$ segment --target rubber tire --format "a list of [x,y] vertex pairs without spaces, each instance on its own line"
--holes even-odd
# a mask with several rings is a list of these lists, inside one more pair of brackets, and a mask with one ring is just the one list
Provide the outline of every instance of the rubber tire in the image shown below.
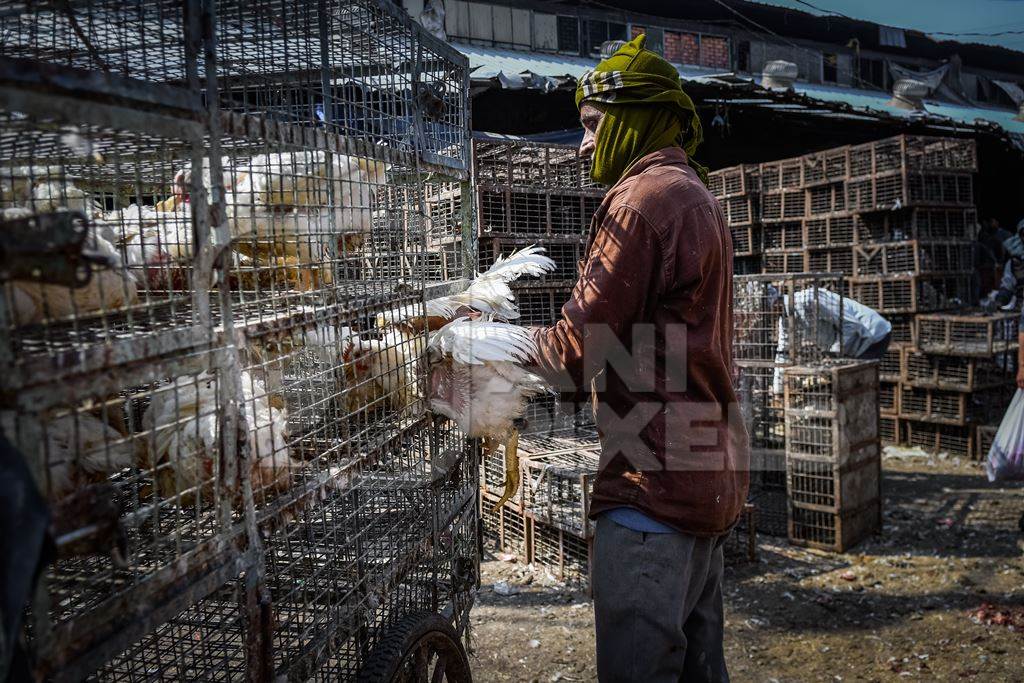
[[471,683],[472,679],[468,658],[459,636],[449,622],[439,615],[431,612],[420,612],[406,615],[388,629],[371,654],[358,676],[359,683],[391,683],[418,644],[426,637],[440,638],[450,655],[455,655],[445,668],[446,679],[454,683]]

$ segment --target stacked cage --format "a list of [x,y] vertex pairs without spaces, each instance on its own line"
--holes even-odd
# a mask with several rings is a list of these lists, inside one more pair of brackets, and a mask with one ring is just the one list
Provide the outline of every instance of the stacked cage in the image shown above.
[[802,273],[785,275],[761,275],[733,276],[733,357],[735,368],[735,389],[750,440],[750,502],[755,506],[754,517],[758,532],[774,536],[784,536],[788,533],[787,521],[788,499],[785,472],[786,444],[783,371],[788,366],[817,362],[833,351],[834,339],[820,339],[819,330],[842,320],[843,276],[829,273]]
[[1019,317],[1016,313],[962,314],[922,314],[915,317],[915,344],[905,346],[901,352],[901,370],[898,383],[893,385],[898,416],[892,418],[892,441],[918,447],[934,453],[942,452],[965,458],[985,458],[994,430],[1012,397],[1017,366]]
[[785,368],[786,477],[790,497],[789,516],[789,536],[792,543],[842,552],[881,529],[881,462],[878,432],[878,384],[877,361],[837,361]]
[[[518,281],[513,286],[523,325],[551,326],[560,319],[562,306],[568,301],[578,276],[578,264],[583,258],[591,223],[606,191],[590,178],[590,158],[580,157],[576,146],[495,137],[473,139],[473,168],[479,229],[478,243],[481,269],[488,267],[501,255],[532,245],[542,246],[557,268],[543,277]],[[532,402],[527,417],[526,432],[541,434],[578,424],[589,424],[588,411],[578,411],[575,406],[561,406],[554,397],[541,397]]]
[[754,274],[762,272],[762,229],[759,218],[760,202],[760,189],[759,170],[756,165],[740,165],[710,172],[708,176],[708,189],[719,201],[732,237],[734,257],[733,265],[735,274]]
[[23,456],[51,510],[56,558],[39,580],[23,627],[37,676],[65,680],[336,680],[394,665],[388,634],[430,614],[443,647],[428,654],[456,669],[465,663],[457,633],[465,626],[477,574],[476,462],[469,442],[450,423],[431,414],[424,396],[423,336],[376,327],[377,314],[401,305],[421,309],[428,297],[458,288],[472,265],[463,242],[449,272],[427,257],[431,232],[458,232],[449,213],[430,214],[428,174],[447,189],[468,194],[468,73],[466,59],[421,30],[391,3],[370,0],[297,4],[168,2],[30,4],[3,14],[0,194],[4,262],[1,305],[2,431]]

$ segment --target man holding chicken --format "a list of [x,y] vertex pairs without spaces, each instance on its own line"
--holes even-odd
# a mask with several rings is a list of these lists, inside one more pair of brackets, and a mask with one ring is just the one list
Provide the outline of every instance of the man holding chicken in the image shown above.
[[705,187],[706,170],[691,158],[703,136],[693,103],[683,91],[675,67],[644,47],[645,36],[638,36],[580,80],[576,98],[585,131],[579,154],[593,157],[592,178],[611,187],[593,219],[580,278],[557,326],[533,331],[539,347],[536,370],[561,391],[565,400],[580,401],[592,391],[602,446],[601,468],[594,486],[590,515],[596,518],[593,574],[599,679],[603,681],[728,681],[723,649],[722,542],[738,518],[749,487],[747,441],[731,383],[732,289],[732,243],[721,209]]

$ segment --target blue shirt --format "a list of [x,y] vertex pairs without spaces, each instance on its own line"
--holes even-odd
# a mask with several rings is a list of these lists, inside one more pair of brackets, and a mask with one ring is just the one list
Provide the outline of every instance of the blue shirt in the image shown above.
[[635,531],[647,533],[679,533],[677,530],[652,518],[635,508],[622,506],[605,511],[602,515],[610,519],[617,524]]

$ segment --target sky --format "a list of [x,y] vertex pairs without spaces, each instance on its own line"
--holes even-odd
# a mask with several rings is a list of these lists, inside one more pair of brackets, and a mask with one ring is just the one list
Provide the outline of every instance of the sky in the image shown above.
[[[811,4],[823,9],[844,14],[850,17],[887,25],[918,30],[927,33],[938,31],[992,33],[1009,30],[1020,32],[1016,34],[990,37],[961,35],[957,36],[932,36],[937,40],[952,40],[1000,45],[1024,52],[1024,0],[806,0]],[[797,0],[753,0],[761,3],[793,8],[821,15]]]

